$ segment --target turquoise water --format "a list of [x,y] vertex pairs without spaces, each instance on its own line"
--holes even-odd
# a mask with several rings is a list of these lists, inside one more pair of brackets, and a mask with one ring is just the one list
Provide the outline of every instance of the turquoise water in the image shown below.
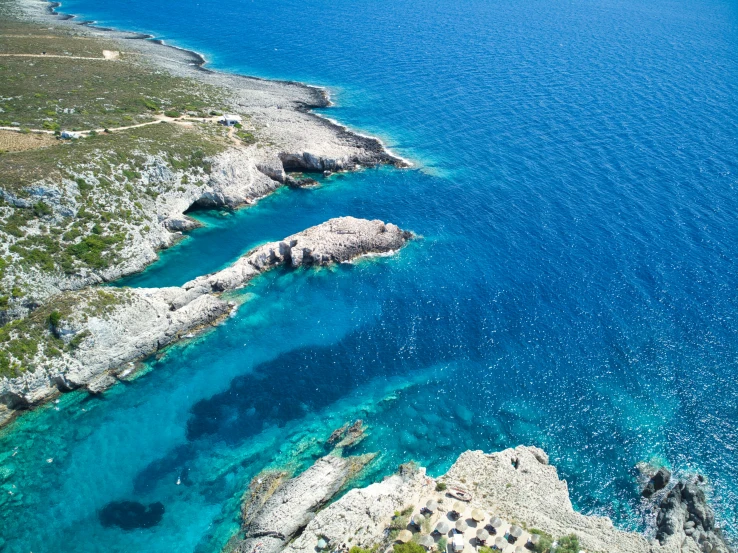
[[[317,190],[286,190],[238,213],[197,213],[205,224],[145,272],[124,282],[132,286],[173,285],[224,266],[257,243],[282,237],[336,215],[388,219],[423,236],[397,255],[324,270],[281,271],[266,275],[240,293],[245,304],[224,325],[151,361],[152,371],[96,400],[74,394],[22,418],[0,437],[0,466],[6,468],[0,526],[5,552],[216,552],[237,524],[237,501],[248,479],[267,464],[287,464],[298,470],[325,451],[321,441],[346,419],[363,417],[371,433],[358,450],[382,453],[364,479],[376,479],[411,457],[439,474],[466,448],[493,450],[522,443],[545,446],[581,511],[607,515],[623,528],[642,528],[645,519],[633,466],[643,460],[660,460],[678,471],[701,471],[709,478],[720,521],[734,538],[738,530],[737,377],[738,184],[738,4],[720,0],[594,0],[388,1],[330,3],[320,0],[113,3],[73,0],[64,9],[117,27],[145,31],[205,53],[215,68],[329,85],[337,103],[330,116],[381,137],[400,153],[419,162],[413,170],[380,169],[326,179]],[[110,502],[123,500],[164,504],[162,522],[151,528],[128,531],[101,525],[97,512]]]

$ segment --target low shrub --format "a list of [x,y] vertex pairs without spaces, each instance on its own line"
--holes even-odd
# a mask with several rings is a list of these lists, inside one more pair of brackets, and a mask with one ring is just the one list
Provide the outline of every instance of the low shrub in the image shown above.
[[578,553],[580,550],[580,545],[577,536],[573,534],[563,537],[558,540],[558,545],[556,549],[556,553]]
[[417,543],[411,542],[400,544],[395,544],[393,548],[394,553],[426,553],[425,548]]
[[533,548],[534,553],[549,553],[551,549],[553,543],[553,539],[551,535],[543,531],[536,529],[531,529],[530,532],[532,534],[537,534],[541,536],[541,538],[537,544]]

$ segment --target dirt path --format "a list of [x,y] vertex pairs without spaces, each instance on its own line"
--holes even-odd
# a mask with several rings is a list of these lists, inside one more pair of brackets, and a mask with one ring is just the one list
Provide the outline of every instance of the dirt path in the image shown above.
[[[101,128],[78,131],[74,131],[75,134],[82,136],[88,136],[92,132],[100,133],[111,132],[133,129],[160,123],[165,122],[186,126],[190,126],[197,122],[217,122],[221,117],[216,116],[205,118],[193,118],[185,116],[175,118],[164,115],[156,115],[155,120],[137,124],[126,126],[111,128]],[[16,127],[12,127],[0,126],[0,130],[20,132],[28,132],[38,134],[49,134],[53,135],[55,131],[43,129],[23,129]],[[235,142],[237,141],[235,134],[236,129],[231,127],[228,134],[229,138]]]
[[0,57],[16,57],[39,58],[60,58],[67,59],[84,60],[107,61],[111,61],[118,58],[104,57],[93,57],[71,56],[64,55],[44,54],[9,54],[1,53]]

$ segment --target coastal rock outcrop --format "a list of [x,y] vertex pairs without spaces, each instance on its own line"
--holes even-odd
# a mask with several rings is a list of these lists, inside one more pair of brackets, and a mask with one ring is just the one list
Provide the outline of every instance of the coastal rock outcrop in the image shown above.
[[[235,305],[219,297],[220,293],[240,287],[259,274],[278,266],[324,265],[348,261],[367,254],[392,252],[402,247],[413,235],[391,224],[347,217],[331,220],[278,242],[272,242],[256,248],[222,271],[193,280],[181,287],[90,290],[69,293],[66,298],[69,308],[58,323],[63,332],[64,351],[46,355],[45,350],[37,354],[36,371],[23,373],[17,378],[0,378],[0,424],[10,419],[15,412],[47,400],[60,392],[86,386],[93,392],[100,392],[113,383],[113,375],[125,370],[128,364],[153,353],[197,329],[214,323],[231,312]],[[37,323],[39,331],[51,336],[46,318],[40,317]]]
[[669,484],[671,477],[671,472],[664,467],[661,467],[652,475],[641,493],[642,497],[648,498],[652,497],[655,493],[665,488]]
[[656,538],[663,546],[670,546],[681,547],[683,551],[697,551],[705,553],[728,553],[732,550],[725,541],[720,529],[716,528],[713,509],[708,505],[705,493],[701,485],[701,476],[691,481],[679,481],[668,493],[660,503],[656,521],[657,529]]
[[427,476],[424,468],[408,466],[403,470],[367,487],[351,490],[339,500],[318,513],[303,531],[301,535],[289,544],[283,551],[290,553],[314,553],[319,539],[325,540],[332,549],[342,546],[347,550],[349,545],[370,548],[382,542],[386,535],[386,531],[395,513],[417,504],[423,495],[435,489],[435,481]]
[[649,540],[645,535],[616,529],[609,518],[583,515],[573,510],[566,481],[560,480],[544,451],[535,447],[520,446],[491,454],[475,451],[464,451],[446,474],[437,479],[429,478],[423,468],[404,468],[396,474],[365,488],[352,490],[317,514],[297,538],[282,550],[289,553],[313,553],[321,539],[333,550],[347,549],[354,545],[367,548],[389,545],[388,528],[395,513],[414,506],[413,517],[417,517],[420,509],[429,498],[439,502],[438,513],[444,517],[455,499],[442,496],[436,486],[440,482],[449,486],[462,486],[470,492],[472,499],[466,510],[477,509],[530,529],[534,527],[557,538],[575,533],[584,551],[619,553],[728,553],[730,549],[715,528],[713,515],[706,503],[704,494],[695,483],[678,483],[662,503],[657,540]]
[[264,489],[258,476],[257,485],[246,505],[254,501],[260,506],[254,510],[245,505],[244,538],[234,545],[234,551],[241,553],[250,553],[257,548],[262,553],[275,553],[282,550],[289,541],[312,520],[317,510],[323,506],[341,490],[374,456],[368,455],[346,458],[333,455],[329,455],[319,459],[316,463],[298,476],[288,480],[277,480],[277,486],[266,486],[270,495],[264,499]]

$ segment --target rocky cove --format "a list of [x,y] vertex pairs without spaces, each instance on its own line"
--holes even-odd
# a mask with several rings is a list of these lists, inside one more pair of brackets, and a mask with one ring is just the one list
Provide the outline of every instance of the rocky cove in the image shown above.
[[[355,543],[352,533],[365,536],[362,546],[387,545],[385,531],[400,522],[393,512],[421,506],[423,497],[406,504],[406,492],[390,486],[371,488],[372,502],[379,504],[375,527],[357,522],[347,530],[339,524],[342,512],[332,512],[336,522],[325,519],[310,534],[307,527],[334,506],[363,473],[361,486],[380,479],[401,461],[420,457],[431,475],[445,474],[451,461],[464,449],[495,451],[520,443],[533,443],[544,447],[566,479],[571,499],[584,512],[607,513],[619,528],[638,526],[641,512],[636,493],[629,496],[632,479],[621,475],[637,460],[659,455],[659,446],[673,443],[669,416],[682,411],[678,407],[640,398],[634,378],[628,377],[627,393],[610,395],[606,381],[611,365],[587,349],[591,343],[596,351],[609,352],[607,346],[572,330],[565,341],[580,347],[593,371],[578,373],[579,382],[571,382],[556,363],[558,359],[579,360],[577,353],[561,356],[556,351],[557,333],[522,331],[534,320],[536,329],[546,329],[545,310],[535,302],[540,292],[545,298],[544,304],[555,308],[555,328],[566,327],[570,316],[579,325],[588,313],[610,313],[594,305],[578,311],[582,294],[576,301],[556,290],[550,296],[535,276],[554,282],[560,279],[575,286],[578,281],[564,270],[517,272],[517,264],[526,268],[525,236],[534,237],[537,259],[557,259],[557,252],[545,233],[535,233],[537,209],[512,191],[525,186],[522,178],[501,192],[496,185],[505,179],[484,177],[495,197],[484,199],[475,194],[475,176],[461,172],[458,179],[446,180],[434,189],[399,185],[391,200],[358,213],[351,209],[370,203],[369,194],[309,222],[269,233],[266,249],[259,246],[242,255],[245,247],[220,264],[211,265],[176,282],[177,286],[150,284],[143,289],[123,290],[99,285],[139,271],[153,262],[161,250],[175,243],[198,222],[189,217],[189,210],[198,207],[232,210],[251,205],[282,187],[277,197],[290,194],[304,199],[313,191],[298,188],[310,184],[309,173],[340,172],[378,164],[403,165],[402,161],[383,149],[380,143],[355,134],[309,113],[310,108],[328,105],[326,93],[295,83],[278,83],[213,73],[201,68],[203,60],[187,52],[158,45],[139,36],[81,27],[73,20],[59,26],[77,37],[64,43],[70,52],[97,56],[102,48],[121,51],[121,68],[134,59],[150,59],[155,70],[186,79],[189,86],[204,82],[215,89],[201,89],[192,105],[161,92],[143,95],[160,112],[175,112],[164,122],[127,133],[115,129],[129,123],[125,120],[105,124],[111,131],[76,143],[25,153],[2,154],[4,199],[0,211],[6,249],[1,253],[8,266],[2,266],[2,316],[9,325],[4,337],[10,370],[0,369],[0,377],[6,378],[7,417],[12,417],[56,396],[62,411],[52,418],[43,416],[58,408],[56,403],[17,421],[30,445],[19,450],[8,447],[0,457],[4,468],[15,469],[15,474],[3,473],[3,489],[14,493],[3,497],[3,514],[11,551],[28,549],[24,536],[32,526],[46,528],[45,537],[37,537],[32,550],[61,549],[51,537],[57,527],[76,533],[76,543],[87,550],[108,547],[109,540],[127,544],[121,550],[143,550],[159,538],[159,549],[152,545],[151,551],[169,550],[169,545],[189,534],[185,551],[204,551],[193,534],[207,535],[211,530],[202,521],[215,526],[239,510],[223,506],[223,515],[213,514],[215,504],[224,506],[238,466],[247,467],[240,475],[265,466],[296,443],[283,439],[276,428],[307,413],[318,417],[326,415],[315,406],[324,406],[369,378],[400,374],[407,380],[418,382],[414,369],[423,368],[424,393],[404,397],[414,409],[387,415],[392,424],[385,424],[383,443],[379,431],[370,446],[355,452],[349,447],[328,457],[308,444],[322,434],[320,425],[310,426],[311,433],[297,444],[316,461],[314,469],[304,472],[275,463],[276,477],[261,480],[278,491],[245,509],[241,539],[253,541],[235,545],[247,552],[249,546],[267,540],[275,550],[299,545],[308,551],[325,541],[329,549]],[[644,539],[606,530],[592,532],[579,520],[570,523],[565,512],[537,519],[523,508],[528,504],[545,514],[550,506],[528,497],[508,513],[499,503],[482,501],[486,489],[474,490],[475,505],[512,522],[546,531],[557,538],[572,532],[581,536],[582,547],[589,551],[617,551],[620,543],[630,551],[677,550],[682,539],[682,550],[722,551],[715,521],[700,494],[714,499],[723,526],[731,528],[724,506],[731,504],[730,486],[716,486],[716,492],[698,478],[675,477],[674,482],[654,479],[649,507],[654,518]],[[273,351],[260,351],[255,362],[247,359],[255,348],[250,334],[243,331],[247,324],[257,326],[270,322],[267,299],[258,312],[255,305],[239,304],[248,292],[232,292],[244,283],[259,294],[274,283],[271,304],[287,311],[307,311],[308,296],[301,286],[302,280],[329,280],[355,269],[345,266],[330,270],[305,270],[310,266],[338,263],[359,254],[376,241],[376,253],[394,250],[393,242],[407,239],[402,231],[385,222],[388,241],[384,243],[379,218],[432,237],[423,242],[423,250],[436,250],[448,263],[417,264],[412,269],[419,283],[417,288],[410,279],[394,281],[391,272],[407,271],[407,258],[382,261],[385,271],[368,272],[375,281],[388,282],[407,296],[395,303],[395,295],[381,306],[371,305],[370,317],[356,316],[360,308],[346,309],[344,314],[324,307],[335,298],[350,307],[359,301],[357,290],[375,290],[373,284],[343,282],[344,289],[329,290],[310,305],[320,315],[294,319],[300,323],[288,327],[293,335],[310,335],[303,342],[279,331],[290,323],[290,316],[281,317],[270,333],[259,336]],[[179,390],[168,399],[179,404],[176,409],[163,409],[154,401],[144,409],[135,406],[123,415],[116,411],[122,395],[156,395],[152,381],[162,390]],[[220,321],[225,322],[207,336],[219,335],[210,345],[217,351],[203,357],[208,363],[193,363],[193,357],[178,358],[179,348],[167,348],[183,338],[182,351],[195,349],[195,343],[205,343],[203,330]],[[444,204],[442,229],[391,211],[406,202],[422,206],[429,221],[437,215],[431,197]],[[713,477],[716,472],[693,461],[718,462],[709,450],[687,448],[692,457],[681,457],[672,450],[663,454],[678,468],[690,463]],[[12,116],[33,129],[46,123],[91,128],[83,123],[65,123],[67,103],[41,109],[48,122]],[[5,177],[10,159],[41,161],[31,178],[21,174],[16,181]],[[521,344],[535,344],[538,352],[545,350],[550,357],[517,363],[526,357],[505,339],[507,333]],[[243,115],[241,128],[229,129],[213,124],[214,113],[235,112]],[[597,388],[593,412],[568,395],[571,389],[581,390],[585,398],[591,381]],[[51,151],[78,154],[63,159],[64,174],[57,173],[40,154]],[[226,351],[224,344],[232,348],[232,358],[243,357],[243,368],[225,373],[220,353]],[[46,503],[53,497],[75,515],[65,518],[46,517]],[[140,375],[137,361],[152,353],[161,354],[145,363],[156,370],[130,387],[126,382]],[[326,332],[325,320],[353,317],[349,330]],[[507,233],[507,226],[517,209],[525,213],[525,229]],[[247,317],[253,307],[254,320],[236,328],[245,336],[222,337],[233,329],[232,321]],[[576,249],[576,228],[567,225],[563,231],[554,225],[555,233],[567,237],[567,245]],[[504,496],[512,486],[515,473],[504,474],[495,496]],[[116,46],[105,43],[89,53],[81,51],[79,44],[120,39]],[[652,449],[633,446],[642,442],[627,433],[635,426],[633,434],[654,437]],[[475,476],[496,471],[477,458],[471,463]],[[141,110],[131,115],[135,122],[148,122],[154,109],[139,106]],[[177,388],[174,377],[167,383],[167,372],[195,381],[194,386]],[[561,417],[560,397],[564,397],[575,413],[571,421]],[[679,432],[680,437],[708,435],[698,424]],[[479,216],[480,228],[469,234],[462,233],[465,223]],[[349,212],[367,220],[332,219],[329,225],[312,226]],[[175,412],[182,423],[173,430],[162,413]],[[418,467],[404,467],[398,476],[411,482]],[[367,238],[358,245],[342,241],[350,239],[354,228]],[[610,274],[628,273],[627,262],[607,267]],[[191,459],[198,448],[213,456],[196,464]],[[463,139],[449,129],[437,134],[449,142]],[[516,266],[505,265],[505,249],[515,250]],[[638,321],[663,321],[657,313],[639,314]],[[458,204],[464,213],[452,226],[450,215]],[[596,445],[597,436],[604,435],[618,446]],[[464,315],[465,304],[479,306],[474,316]],[[292,210],[282,210],[285,218],[300,212],[299,205],[291,204]],[[356,503],[358,513],[372,510],[365,500]],[[465,476],[454,483],[469,487],[476,481]],[[562,311],[571,299],[578,317]],[[85,508],[66,503],[68,497],[79,497]],[[138,449],[145,460],[139,461],[124,451]],[[636,356],[635,350],[615,345],[627,357]],[[175,373],[171,368],[179,362],[192,368]],[[124,439],[129,432],[138,432],[148,439]],[[58,250],[42,249],[58,238],[61,246]],[[448,378],[450,360],[458,361],[458,369]],[[300,489],[300,505],[293,505],[289,498]],[[47,440],[64,446],[43,448],[38,443]],[[394,505],[384,509],[381,499],[386,493]],[[452,500],[443,494],[437,495],[444,509]],[[660,382],[658,376],[644,371],[644,380]],[[126,404],[145,404],[147,397],[132,398]],[[447,274],[453,277],[428,279],[425,273]],[[36,13],[44,4],[27,3],[26,7]],[[659,352],[658,334],[642,333],[656,341],[654,350]],[[106,99],[112,114],[122,105]],[[158,433],[148,428],[151,420],[164,429]],[[598,279],[589,277],[582,284],[587,290]],[[550,163],[551,174],[568,165]],[[100,431],[94,434],[89,418],[97,421]],[[243,446],[235,437],[254,442],[253,447]],[[193,395],[192,406],[182,407],[188,394]],[[554,223],[559,209],[546,210]],[[257,368],[255,376],[243,376],[254,364]],[[513,457],[500,459],[500,466],[512,464]],[[388,199],[389,185],[376,195]],[[637,416],[642,413],[647,420],[645,431]],[[516,164],[524,178],[527,163]],[[2,40],[7,48],[6,35],[22,34],[2,31]],[[375,401],[387,404],[386,395],[377,395]],[[607,334],[612,326],[605,323],[598,327]],[[39,14],[45,30],[49,15]],[[135,529],[146,529],[137,543]],[[28,485],[36,479],[30,475],[38,474],[39,487]],[[51,488],[66,489],[66,495],[53,493]],[[441,401],[458,407],[439,409]],[[78,393],[57,397],[60,393],[79,389]],[[170,544],[160,545],[168,530]],[[566,197],[565,186],[553,195]],[[394,325],[384,326],[394,315],[398,319]],[[379,330],[373,333],[364,329],[376,324]],[[389,354],[371,356],[383,347]],[[414,172],[389,170],[385,173],[409,174]],[[107,359],[103,351],[105,347],[115,356]],[[161,368],[164,378],[151,379]],[[26,517],[30,521],[24,526],[15,522]],[[83,76],[72,84],[88,84]],[[106,422],[118,414],[116,426]],[[383,452],[375,458],[366,457],[377,450]],[[526,471],[537,466],[519,463]],[[636,406],[631,413],[627,409],[631,400]],[[171,519],[178,519],[183,526],[175,527]],[[208,386],[221,372],[220,382]],[[672,391],[671,385],[664,385],[662,392]],[[434,408],[435,419],[430,416],[428,406]],[[429,483],[428,494],[433,495],[435,488]],[[427,322],[447,319],[449,324]],[[382,313],[381,324],[372,319]],[[282,296],[289,306],[278,305]],[[287,488],[292,474],[299,475]],[[94,94],[93,101],[108,94]],[[479,214],[492,212],[487,220]],[[68,425],[60,419],[69,414]],[[511,304],[509,311],[497,307]],[[638,355],[637,363],[649,358]],[[687,323],[683,328],[701,328]],[[96,419],[88,415],[96,408]],[[174,82],[171,91],[182,87]],[[546,182],[539,175],[535,183]],[[463,201],[457,196],[463,187]],[[414,179],[400,182],[418,184]],[[47,74],[48,66],[37,74]],[[365,400],[357,394],[357,404]],[[93,486],[103,491],[93,494]],[[528,197],[538,198],[537,190]],[[485,275],[476,282],[474,275]],[[453,286],[453,279],[464,285]],[[290,172],[305,171],[305,176]],[[44,114],[53,110],[58,116]],[[30,344],[39,344],[32,352]],[[567,257],[558,252],[560,261]],[[448,247],[438,247],[445,240]]]
[[[423,468],[411,463],[401,466],[398,472],[364,488],[355,488],[336,499],[338,492],[345,489],[352,477],[372,461],[373,456],[347,457],[342,446],[291,480],[287,473],[273,469],[256,476],[245,495],[242,510],[242,535],[232,539],[224,551],[241,553],[266,552],[310,553],[314,551],[347,551],[354,546],[366,550],[391,551],[401,530],[413,533],[412,541],[419,542],[421,535],[431,536],[431,550],[450,541],[455,521],[464,520],[471,529],[464,532],[464,551],[473,551],[483,544],[475,536],[477,530],[488,528],[492,535],[491,541],[502,551],[513,551],[526,544],[526,538],[516,539],[505,530],[511,523],[554,539],[575,535],[583,551],[617,553],[727,553],[732,551],[715,525],[714,515],[706,500],[700,478],[677,482],[649,496],[657,513],[656,524],[647,535],[618,530],[607,517],[581,515],[572,508],[566,481],[560,480],[546,453],[537,447],[520,446],[495,453],[468,451],[462,453],[446,474],[432,479]],[[462,505],[454,498],[453,489],[464,489],[472,499]],[[483,520],[476,522],[472,516],[475,509],[482,510]],[[497,545],[495,535],[505,535],[504,545]],[[447,521],[446,532],[437,530],[440,521]],[[354,436],[346,450],[359,440]],[[533,544],[528,543],[528,549],[539,551]]]
[[[59,358],[46,358],[37,370],[13,379],[4,379],[0,384],[0,395],[5,406],[2,419],[7,421],[18,411],[48,401],[62,391],[69,391],[85,386],[91,393],[99,393],[115,383],[117,374],[131,375],[133,366],[128,364],[141,359],[204,326],[213,324],[233,310],[236,304],[218,297],[223,293],[243,286],[256,276],[268,270],[284,265],[292,268],[318,266],[351,261],[368,254],[393,252],[400,249],[413,235],[391,224],[346,217],[332,220],[275,243],[265,244],[248,253],[224,270],[198,278],[179,287],[156,289],[139,289],[79,292],[72,296],[69,310],[52,330],[58,338],[69,343],[76,339],[80,342],[71,354],[65,352]],[[88,309],[102,298],[112,308],[101,316],[90,315]]]
[[[283,186],[300,186],[312,180],[293,176],[289,172],[324,173],[343,172],[381,164],[408,165],[388,152],[377,139],[359,135],[310,111],[330,104],[326,91],[298,83],[271,81],[205,70],[195,54],[155,42],[138,35],[96,28],[59,15],[46,3],[33,0],[11,5],[11,21],[20,14],[24,32],[38,30],[26,22],[53,23],[60,34],[55,38],[73,43],[76,37],[134,52],[140,56],[118,71],[142,71],[153,79],[184,79],[198,89],[193,101],[241,114],[247,120],[236,128],[220,128],[213,118],[186,117],[160,122],[165,129],[135,137],[136,130],[107,133],[108,144],[72,144],[56,146],[63,159],[50,174],[17,174],[27,185],[1,188],[8,224],[30,211],[42,216],[24,219],[19,228],[5,229],[4,247],[10,262],[0,280],[24,284],[21,291],[16,284],[2,312],[6,324],[5,374],[0,373],[0,426],[16,414],[66,391],[84,386],[96,394],[115,382],[114,375],[131,375],[132,363],[205,326],[213,324],[232,311],[235,305],[215,296],[241,286],[265,270],[280,265],[296,267],[348,261],[369,253],[386,253],[400,248],[411,236],[393,225],[347,218],[335,219],[282,241],[257,248],[221,272],[194,280],[180,288],[139,290],[101,289],[97,286],[140,271],[157,259],[157,252],[172,245],[199,223],[185,214],[192,207],[231,210],[250,205]],[[49,231],[66,225],[70,253],[48,256],[41,265],[23,259],[38,258],[37,243],[59,251]],[[163,152],[171,141],[183,143],[181,153]],[[103,221],[83,223],[90,213]],[[8,160],[13,169],[27,162]],[[131,150],[128,158],[122,152],[123,145]],[[35,342],[29,351],[22,343]]]

